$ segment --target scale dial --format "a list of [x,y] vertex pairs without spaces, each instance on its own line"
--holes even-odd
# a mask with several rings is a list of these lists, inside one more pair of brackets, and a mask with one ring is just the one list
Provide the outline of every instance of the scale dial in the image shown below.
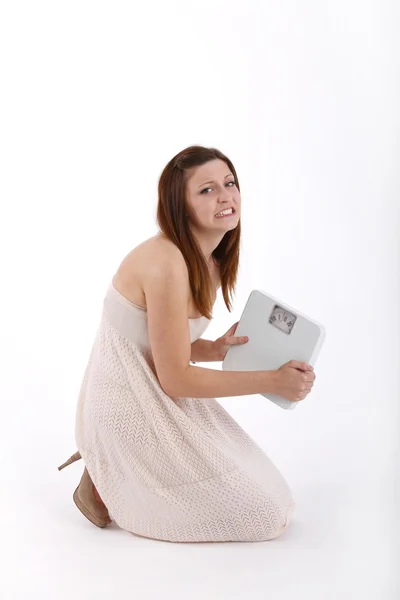
[[271,315],[269,321],[275,327],[290,336],[290,334],[297,319],[295,315],[282,307],[275,305]]

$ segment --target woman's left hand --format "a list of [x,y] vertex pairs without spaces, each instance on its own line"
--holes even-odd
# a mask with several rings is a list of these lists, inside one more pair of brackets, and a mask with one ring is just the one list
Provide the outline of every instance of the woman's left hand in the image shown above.
[[239,322],[236,322],[225,334],[213,342],[213,350],[216,357],[215,360],[218,361],[223,361],[228,350],[232,345],[244,344],[248,342],[248,336],[234,336],[237,326]]

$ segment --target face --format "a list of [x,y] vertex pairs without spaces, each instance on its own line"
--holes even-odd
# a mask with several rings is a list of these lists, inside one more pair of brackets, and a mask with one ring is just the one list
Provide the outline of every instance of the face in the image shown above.
[[[234,176],[225,162],[219,159],[215,159],[195,168],[187,180],[187,201],[195,214],[195,227],[202,231],[218,232],[222,234],[237,227],[240,216],[240,193],[235,183]],[[215,216],[227,209],[232,209],[232,213],[225,216]]]

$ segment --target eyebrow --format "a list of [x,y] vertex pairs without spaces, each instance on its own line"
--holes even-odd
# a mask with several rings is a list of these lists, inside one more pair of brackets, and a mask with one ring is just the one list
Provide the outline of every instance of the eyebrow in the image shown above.
[[[199,188],[208,183],[215,183],[215,180],[211,180],[213,181],[209,181],[205,182],[199,186],[197,187]],[[232,173],[228,173],[230,174],[226,175],[224,179],[225,179],[230,176],[234,176],[233,175]]]

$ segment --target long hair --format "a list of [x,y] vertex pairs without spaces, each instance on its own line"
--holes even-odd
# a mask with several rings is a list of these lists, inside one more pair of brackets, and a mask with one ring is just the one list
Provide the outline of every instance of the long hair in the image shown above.
[[[195,220],[193,213],[186,200],[186,184],[190,170],[212,160],[219,159],[226,163],[234,176],[236,185],[240,192],[238,177],[232,162],[220,150],[195,145],[183,150],[170,160],[163,170],[158,183],[158,200],[156,220],[161,232],[180,249],[187,264],[192,295],[198,311],[208,319],[212,319],[212,308],[214,300],[215,291],[205,257],[189,226],[189,219]],[[236,228],[227,232],[212,255],[220,270],[221,287],[224,300],[229,313],[233,307],[230,299],[235,291],[239,265],[239,260],[241,225],[239,220]]]

